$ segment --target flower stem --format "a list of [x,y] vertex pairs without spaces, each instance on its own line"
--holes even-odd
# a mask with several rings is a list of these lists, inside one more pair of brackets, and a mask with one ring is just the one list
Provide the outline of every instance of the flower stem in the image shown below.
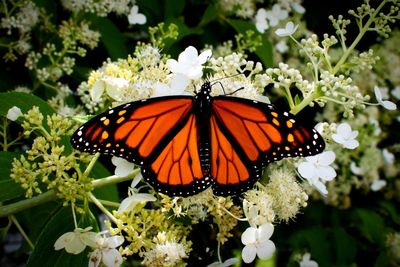
[[315,96],[313,92],[312,94],[311,94],[305,98],[297,105],[292,108],[291,107],[290,113],[293,113],[291,114],[296,115],[298,113],[312,102],[315,98]]
[[340,69],[340,68],[344,63],[347,59],[356,46],[360,41],[364,35],[368,30],[371,24],[379,13],[380,11],[386,3],[387,1],[385,0],[381,2],[381,3],[376,9],[374,13],[372,13],[367,21],[364,26],[360,30],[360,32],[350,46],[344,53],[335,66],[332,72],[332,74],[336,74]]
[[10,215],[9,217],[11,221],[12,221],[26,241],[31,248],[32,249],[34,249],[34,246],[32,242],[29,238],[28,236],[22,227],[19,223],[17,219],[16,219],[14,215]]
[[[29,199],[25,199],[8,205],[0,206],[0,218],[8,216],[39,205],[47,203],[56,199],[56,194],[54,190],[50,190],[37,196],[33,197]],[[96,188],[125,181],[130,180],[138,173],[139,169],[133,171],[130,175],[124,177],[112,176],[92,181],[92,185]]]
[[107,216],[112,221],[116,224],[118,224],[118,221],[103,205],[93,194],[94,193],[88,192],[89,199]]

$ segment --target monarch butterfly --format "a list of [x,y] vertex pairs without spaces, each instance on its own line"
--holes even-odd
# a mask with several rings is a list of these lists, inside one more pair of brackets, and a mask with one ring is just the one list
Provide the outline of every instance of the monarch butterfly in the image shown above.
[[263,168],[266,164],[286,157],[307,156],[322,152],[325,146],[323,139],[315,129],[310,129],[296,122],[293,116],[287,112],[278,112],[272,105],[247,99],[224,95],[211,97],[211,83],[207,80],[201,87],[201,91],[193,96],[169,96],[146,99],[125,104],[109,110],[91,119],[74,133],[71,140],[73,147],[84,152],[109,154],[124,158],[140,166],[143,176],[157,191],[172,196],[188,196],[196,194],[211,186],[215,194],[224,196],[238,194],[251,188],[261,176]]

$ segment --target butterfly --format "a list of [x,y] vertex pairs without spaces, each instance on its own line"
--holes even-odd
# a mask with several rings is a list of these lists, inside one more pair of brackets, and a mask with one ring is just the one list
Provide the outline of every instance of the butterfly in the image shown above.
[[253,100],[225,95],[210,96],[212,86],[209,81],[205,81],[200,91],[193,96],[183,95],[150,98],[121,105],[96,116],[75,131],[71,139],[74,148],[84,152],[108,154],[123,158],[140,166],[143,178],[159,192],[172,196],[188,196],[196,194],[211,186],[215,195],[225,196],[239,194],[251,188],[260,177],[266,164],[288,157],[307,156],[321,153],[325,147],[323,139],[315,129],[307,127],[296,121],[293,115],[286,112],[278,112],[273,105]]

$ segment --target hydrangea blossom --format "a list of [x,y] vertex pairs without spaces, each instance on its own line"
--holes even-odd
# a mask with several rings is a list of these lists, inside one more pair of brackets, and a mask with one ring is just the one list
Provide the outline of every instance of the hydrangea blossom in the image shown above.
[[188,80],[185,75],[181,74],[176,74],[173,78],[170,84],[170,85],[164,83],[160,83],[160,82],[156,83],[154,87],[154,91],[153,96],[155,97],[173,95],[181,95],[185,94],[185,88],[186,90],[188,84]]
[[284,9],[283,10],[279,4],[274,4],[271,10],[270,10],[266,12],[266,17],[268,18],[270,26],[275,26],[282,20],[286,19],[288,16],[288,11]]
[[347,123],[342,123],[337,126],[336,133],[332,134],[332,138],[335,142],[344,145],[342,146],[349,149],[353,149],[359,146],[359,142],[355,139],[358,135],[358,131],[352,131],[351,126]]
[[131,185],[129,189],[129,196],[122,201],[119,207],[117,213],[121,213],[125,211],[129,211],[133,209],[138,203],[143,202],[155,201],[157,200],[153,195],[145,193],[140,193],[136,192],[139,190],[135,189],[137,185],[142,179],[143,178],[141,173],[138,173],[132,181]]
[[262,259],[266,259],[271,257],[275,251],[275,244],[270,240],[269,240],[273,233],[274,228],[271,223],[266,223],[257,228],[253,227],[247,228],[243,233],[241,237],[241,241],[245,246],[242,251],[242,258],[245,263],[249,263],[255,260],[256,255]]
[[310,156],[305,158],[306,161],[300,163],[298,167],[298,171],[302,177],[304,177],[309,183],[309,184],[314,186],[321,194],[326,195],[328,192],[324,183],[324,182],[333,180],[332,179],[336,176],[336,172],[332,166],[328,166],[333,163],[335,159],[335,154],[331,151],[326,151],[314,156]]
[[179,56],[177,61],[173,59],[168,59],[167,64],[170,69],[172,73],[179,74],[183,74],[189,79],[195,80],[200,78],[203,74],[203,69],[202,65],[206,62],[211,55],[211,50],[207,50],[203,52],[199,55],[197,50],[194,46],[190,46],[184,50]]
[[299,25],[294,25],[294,23],[290,21],[286,24],[285,28],[278,28],[275,32],[278,36],[283,37],[292,35],[297,30],[298,26]]
[[124,242],[124,238],[121,236],[113,236],[108,238],[106,237],[97,236],[96,240],[95,249],[90,255],[89,263],[89,267],[96,267],[100,266],[101,261],[106,267],[117,267],[121,265],[123,259],[120,253],[116,248],[120,246]]
[[302,258],[302,259],[299,263],[300,267],[318,267],[318,263],[315,261],[311,260],[311,256],[310,253],[305,253]]
[[275,45],[276,49],[279,53],[285,53],[288,49],[287,43],[284,41],[282,40],[280,41]]
[[12,121],[16,121],[18,118],[19,117],[23,115],[23,112],[22,114],[21,109],[15,106],[13,106],[13,107],[9,109],[6,116],[7,118],[8,119]]
[[97,80],[94,84],[90,91],[90,95],[92,100],[95,102],[100,102],[102,96],[104,91],[106,91],[108,95],[112,98],[117,101],[122,101],[123,99],[123,94],[125,91],[130,85],[130,83],[127,79],[123,78],[115,77],[104,77],[104,78]]
[[267,13],[265,9],[261,8],[257,11],[255,18],[255,22],[256,28],[260,33],[264,33],[266,29],[270,28],[267,20]]
[[145,15],[141,13],[137,12],[139,11],[139,9],[137,5],[133,5],[131,9],[129,15],[128,13],[128,18],[129,24],[133,25],[134,24],[141,24],[139,25],[145,24],[147,20]]
[[92,227],[88,227],[84,229],[78,228],[74,229],[74,231],[65,233],[57,239],[54,245],[55,250],[60,250],[64,248],[68,253],[74,254],[78,254],[82,252],[87,246],[95,246],[95,240],[97,233],[89,231],[93,228]]
[[383,100],[382,97],[382,93],[380,88],[376,86],[375,86],[374,90],[375,96],[379,104],[380,105],[384,107],[384,108],[389,110],[393,110],[397,109],[397,105],[394,103],[388,100]]
[[381,190],[382,188],[386,186],[387,183],[386,180],[378,179],[380,180],[375,180],[371,183],[370,188],[371,190],[376,192],[377,191]]
[[116,167],[114,173],[116,176],[123,177],[129,175],[132,171],[135,165],[132,163],[122,158],[121,158],[114,156],[113,156],[111,160],[113,165]]

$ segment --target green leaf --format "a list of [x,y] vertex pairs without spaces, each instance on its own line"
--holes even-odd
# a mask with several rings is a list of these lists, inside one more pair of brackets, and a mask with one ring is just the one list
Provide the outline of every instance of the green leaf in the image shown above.
[[334,245],[334,249],[336,253],[336,264],[340,265],[341,266],[350,265],[355,259],[355,257],[357,253],[357,245],[353,238],[342,228],[337,228],[333,229]]
[[383,201],[378,204],[381,206],[381,207],[393,221],[394,222],[399,225],[400,225],[400,213],[398,208],[392,203],[388,201]]
[[126,44],[127,39],[119,30],[112,21],[108,19],[103,17],[99,17],[91,16],[92,25],[94,29],[99,31],[101,34],[101,41],[105,47],[111,59],[115,60],[119,58],[126,58],[128,55],[128,50]]
[[199,26],[203,26],[218,18],[218,14],[215,5],[211,4],[207,6],[207,8],[204,13],[199,24]]
[[329,240],[328,233],[326,230],[318,226],[308,229],[304,232],[304,236],[310,248],[310,252],[313,257],[318,262],[320,266],[329,266],[332,261],[332,253],[330,243],[327,241]]
[[[93,191],[94,195],[100,199],[118,202],[119,200],[119,196],[117,186],[114,184],[110,185],[108,185],[103,187],[97,188]],[[96,179],[98,179],[110,176],[111,174],[100,162],[96,162],[96,163],[92,170],[90,175]]]
[[0,152],[0,202],[2,202],[22,196],[25,192],[21,186],[15,182],[10,178],[11,169],[11,165],[14,158],[20,156],[16,153],[8,152]]
[[237,32],[243,34],[245,37],[246,31],[251,30],[257,35],[260,35],[262,40],[262,45],[258,46],[256,49],[255,53],[261,60],[265,67],[272,67],[273,63],[273,59],[272,46],[270,42],[265,34],[260,34],[257,30],[254,24],[250,22],[241,20],[233,20],[231,18],[228,22]]
[[164,20],[170,19],[171,18],[175,18],[181,15],[185,6],[186,1],[184,0],[165,0],[163,1],[164,5]]
[[73,231],[74,227],[72,213],[70,207],[65,207],[56,211],[52,217],[47,223],[43,229],[28,261],[27,267],[35,267],[39,266],[44,267],[70,267],[68,266],[81,267],[88,266],[88,259],[86,251],[76,255],[66,253],[64,249],[59,251],[54,250],[54,243],[61,235],[67,232]]
[[[6,117],[9,109],[15,106],[21,109],[22,113],[25,113],[34,106],[38,106],[40,111],[45,117],[54,113],[54,111],[48,103],[40,98],[34,95],[26,93],[18,92],[8,92],[4,93],[0,93],[0,115]],[[19,117],[16,121],[21,121],[23,117]]]
[[365,237],[372,242],[381,244],[383,245],[385,238],[385,234],[386,236],[384,221],[382,217],[375,212],[370,210],[360,208],[354,211],[356,227],[360,230],[364,237]]

